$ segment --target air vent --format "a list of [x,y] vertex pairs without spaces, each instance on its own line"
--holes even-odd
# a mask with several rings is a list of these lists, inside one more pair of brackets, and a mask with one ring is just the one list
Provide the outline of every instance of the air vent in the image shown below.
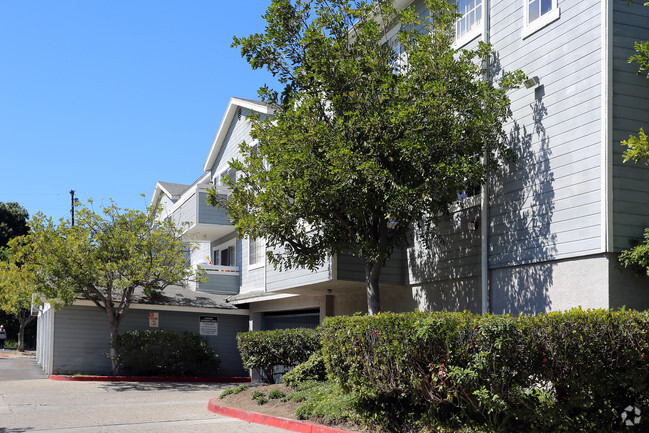
[[241,120],[242,112],[242,110],[240,106],[237,110],[237,119],[240,120]]

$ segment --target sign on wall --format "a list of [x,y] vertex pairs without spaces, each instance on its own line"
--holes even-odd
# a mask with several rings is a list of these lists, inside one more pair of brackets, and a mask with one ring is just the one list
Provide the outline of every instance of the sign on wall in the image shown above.
[[218,335],[218,330],[217,317],[211,316],[200,316],[200,326],[199,331],[200,335],[210,336],[214,336]]
[[149,312],[149,327],[156,328],[160,327],[159,326],[159,312]]

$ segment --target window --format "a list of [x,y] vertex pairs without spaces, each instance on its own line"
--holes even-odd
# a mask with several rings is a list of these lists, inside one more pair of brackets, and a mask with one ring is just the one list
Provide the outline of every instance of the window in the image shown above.
[[482,0],[456,0],[457,12],[463,15],[456,21],[456,32],[455,37],[456,41],[460,41],[469,42],[469,40],[474,38],[481,33],[482,17]]
[[534,21],[552,10],[552,0],[528,0],[528,24]]
[[264,262],[265,247],[265,243],[263,239],[249,239],[249,267],[256,267],[263,266]]
[[477,196],[481,194],[481,186],[479,185],[469,185],[462,193],[458,194],[458,200],[462,200],[471,197]]
[[226,170],[225,170],[219,174],[219,176],[215,178],[215,184],[218,186],[226,186],[225,182],[226,178],[227,177],[231,179],[235,182],[236,182],[236,170],[235,170],[231,168]]
[[226,266],[236,266],[236,250],[234,244],[229,246],[220,246],[214,249],[213,254],[213,262],[215,265]]
[[394,53],[394,57],[395,61],[392,65],[395,71],[398,72],[407,65],[406,56],[402,46],[399,40],[399,33],[402,27],[398,26],[394,26],[386,35],[382,44],[383,47],[387,47],[391,49]]
[[523,0],[525,5],[525,11],[524,26],[522,36],[524,38],[534,33],[554,21],[560,18],[560,11],[558,7],[558,0]]

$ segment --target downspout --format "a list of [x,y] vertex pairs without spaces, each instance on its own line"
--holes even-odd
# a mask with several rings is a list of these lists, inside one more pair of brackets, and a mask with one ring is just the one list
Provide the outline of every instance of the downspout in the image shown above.
[[[481,297],[482,303],[481,310],[482,314],[486,314],[490,312],[490,297],[488,267],[488,255],[489,241],[488,237],[489,231],[489,190],[488,183],[490,179],[488,169],[485,174],[485,180],[481,187],[481,219],[480,223],[481,237]],[[483,0],[483,41],[488,44],[490,41],[490,26],[489,19],[490,15],[489,10],[490,7],[489,0]],[[489,57],[485,61],[485,79],[489,81]],[[488,148],[485,148],[484,159],[484,163],[487,164],[489,155]]]

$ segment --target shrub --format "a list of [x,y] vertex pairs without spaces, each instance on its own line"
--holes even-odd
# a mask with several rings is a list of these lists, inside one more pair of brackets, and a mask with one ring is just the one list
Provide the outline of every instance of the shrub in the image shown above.
[[258,405],[262,405],[265,404],[268,400],[264,392],[257,390],[255,390],[251,392],[251,399],[256,401]]
[[241,384],[243,385],[236,386],[225,390],[220,394],[219,398],[222,399],[229,395],[237,394],[249,388],[249,385],[245,384]]
[[285,393],[282,390],[278,389],[273,389],[275,390],[271,390],[268,394],[268,398],[271,399],[281,399],[285,397]]
[[196,334],[180,333],[160,330],[130,331],[120,335],[118,340],[116,361],[118,366],[118,371],[122,374],[138,376],[165,376],[182,377],[205,376],[216,376],[220,361],[205,339]]
[[280,367],[290,368],[306,361],[312,353],[320,349],[320,330],[302,328],[266,331],[254,331],[237,334],[238,348],[245,368],[256,370],[264,383],[275,383],[276,369]]
[[445,427],[471,426],[496,431],[582,432],[617,431],[623,428],[620,414],[629,404],[646,413],[649,409],[649,313],[572,310],[568,312],[516,317],[489,315],[481,316],[468,313],[416,313],[326,318],[322,333],[323,355],[331,378],[355,396],[355,409],[366,421],[375,422],[391,430],[426,419]]
[[291,387],[295,387],[300,383],[307,381],[324,381],[326,377],[326,370],[323,356],[320,350],[312,354],[307,361],[298,365],[292,370],[284,374],[282,379],[285,384]]

